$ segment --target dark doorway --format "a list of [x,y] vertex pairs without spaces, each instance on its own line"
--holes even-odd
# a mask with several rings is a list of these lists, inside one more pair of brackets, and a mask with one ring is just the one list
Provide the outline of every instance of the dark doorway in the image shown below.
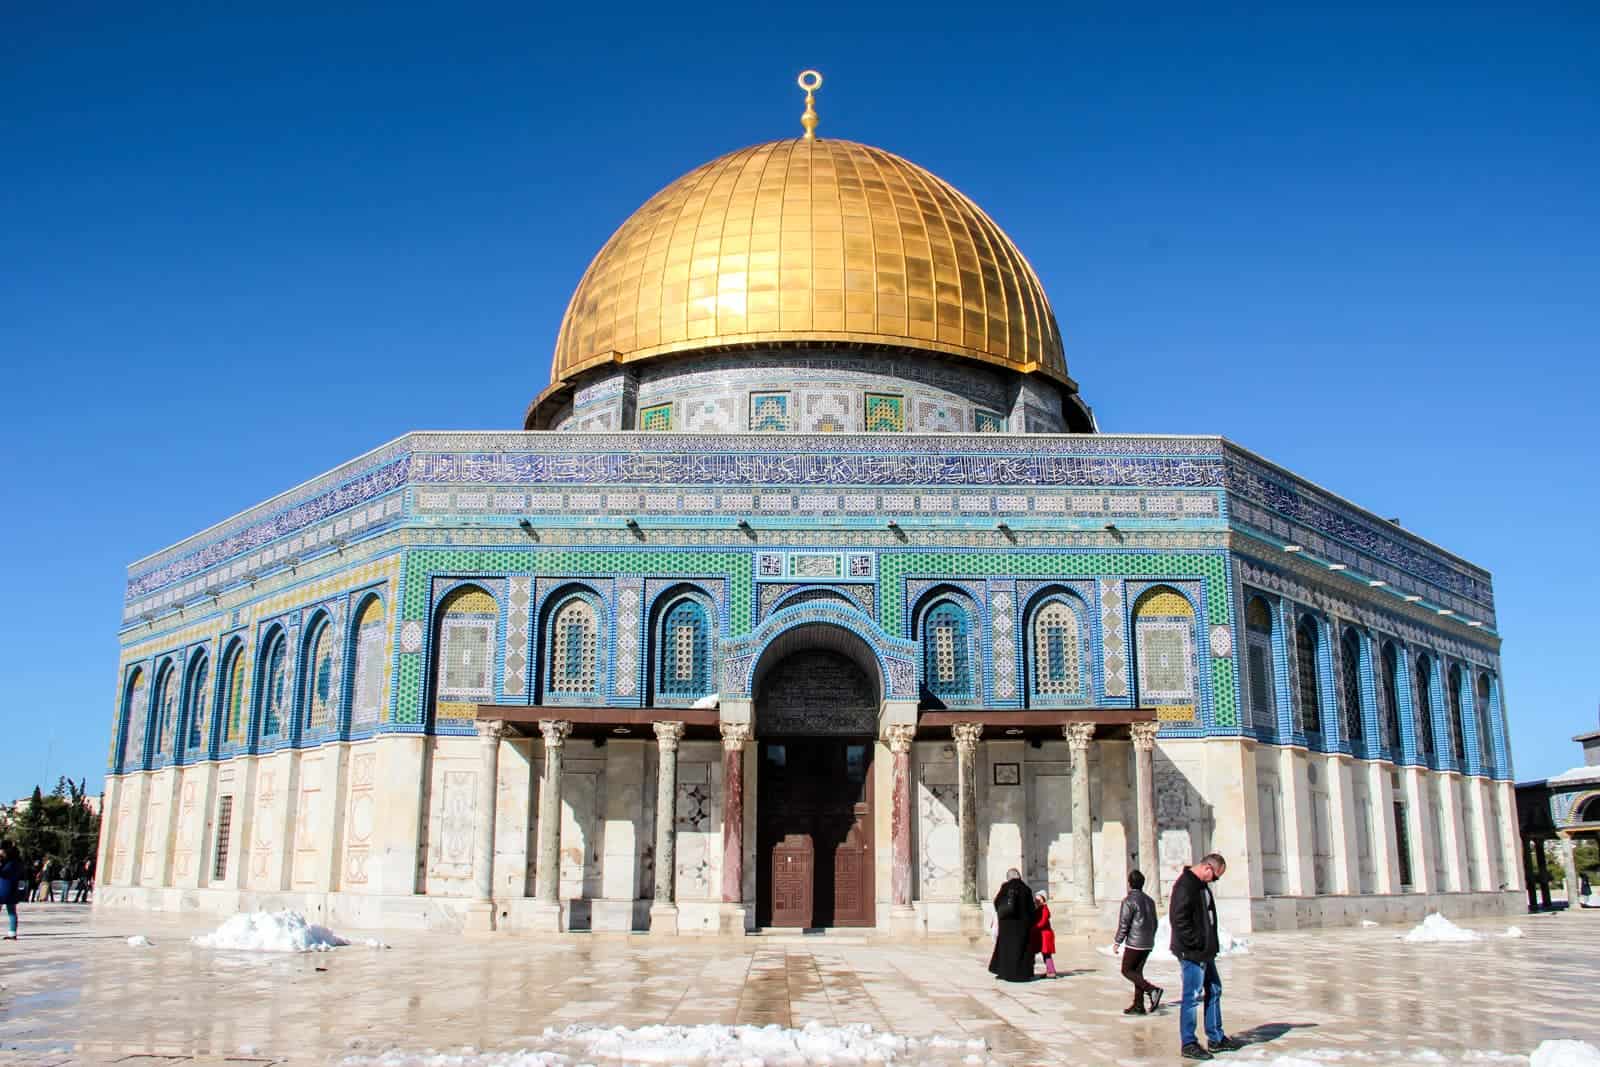
[[758,776],[757,923],[761,926],[810,928],[875,926],[873,866],[872,771],[873,739],[796,737],[761,741]]

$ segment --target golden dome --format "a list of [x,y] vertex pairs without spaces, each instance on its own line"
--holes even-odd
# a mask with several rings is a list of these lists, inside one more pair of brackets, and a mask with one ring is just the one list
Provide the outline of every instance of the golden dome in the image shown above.
[[891,153],[847,140],[797,138],[761,144],[725,155],[686,174],[653,196],[614,233],[589,266],[569,304],[557,339],[550,394],[587,369],[695,350],[811,342],[932,351],[1050,377],[1070,386],[1056,320],[1035,273],[1013,243],[975,203],[933,174]]

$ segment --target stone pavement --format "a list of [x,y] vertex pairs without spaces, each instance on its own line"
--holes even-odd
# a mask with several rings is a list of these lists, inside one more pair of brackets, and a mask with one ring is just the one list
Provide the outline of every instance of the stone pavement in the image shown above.
[[[1120,1014],[1129,997],[1115,965],[1085,941],[1063,937],[1058,963],[1064,978],[1021,985],[999,984],[986,973],[987,946],[824,937],[656,940],[635,936],[574,935],[553,939],[384,932],[389,949],[357,947],[291,956],[201,950],[186,939],[215,927],[216,921],[127,913],[90,914],[83,906],[24,905],[21,941],[0,943],[0,1063],[330,1063],[353,1053],[463,1048],[508,1052],[533,1044],[546,1026],[735,1023],[862,1023],[908,1036],[980,1037],[989,1045],[982,1058],[1001,1064],[1176,1063],[1176,1007],[1142,1020]],[[1576,1037],[1600,1044],[1600,1015],[1594,1009],[1600,912],[1512,918],[1528,936],[1466,944],[1403,945],[1392,927],[1256,935],[1250,955],[1221,960],[1228,1029],[1260,1044],[1227,1058],[1259,1065],[1282,1055],[1374,1063],[1416,1063],[1437,1049],[1448,1064],[1477,1049],[1525,1055],[1546,1038]],[[1176,964],[1152,962],[1148,975],[1178,999]],[[1465,924],[1487,933],[1504,931],[1505,921]],[[148,935],[151,947],[128,946],[132,934]]]

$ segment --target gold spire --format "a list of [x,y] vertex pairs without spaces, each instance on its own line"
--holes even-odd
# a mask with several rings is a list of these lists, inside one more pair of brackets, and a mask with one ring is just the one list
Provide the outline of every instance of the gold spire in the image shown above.
[[822,87],[823,79],[820,73],[814,70],[805,70],[798,76],[797,83],[806,93],[805,103],[806,108],[800,120],[804,130],[804,140],[815,141],[815,129],[820,121],[814,107],[814,91]]

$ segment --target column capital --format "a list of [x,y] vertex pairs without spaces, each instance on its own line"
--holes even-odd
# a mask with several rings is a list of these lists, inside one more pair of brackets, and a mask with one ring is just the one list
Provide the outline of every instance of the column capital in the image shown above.
[[1087,747],[1095,732],[1095,724],[1086,722],[1075,722],[1066,724],[1062,728],[1064,737],[1068,741],[1070,749],[1075,752],[1087,751]]
[[546,747],[555,748],[563,747],[565,741],[572,731],[573,726],[572,722],[563,720],[540,720],[538,725]]
[[1138,722],[1130,724],[1130,731],[1135,749],[1139,751],[1152,751],[1160,726],[1159,722]]
[[475,724],[478,736],[481,741],[497,743],[506,735],[507,725],[504,720],[477,720]]
[[887,726],[883,732],[883,741],[893,754],[900,755],[908,752],[915,736],[916,728],[913,724],[900,723]]
[[725,751],[741,751],[751,738],[752,730],[749,722],[725,722],[719,724],[722,743]]
[[976,722],[959,722],[951,726],[952,736],[958,749],[970,755],[974,750],[983,730],[983,724]]
[[653,723],[653,729],[657,739],[659,748],[663,751],[676,751],[685,730],[685,723],[681,721],[664,721]]

